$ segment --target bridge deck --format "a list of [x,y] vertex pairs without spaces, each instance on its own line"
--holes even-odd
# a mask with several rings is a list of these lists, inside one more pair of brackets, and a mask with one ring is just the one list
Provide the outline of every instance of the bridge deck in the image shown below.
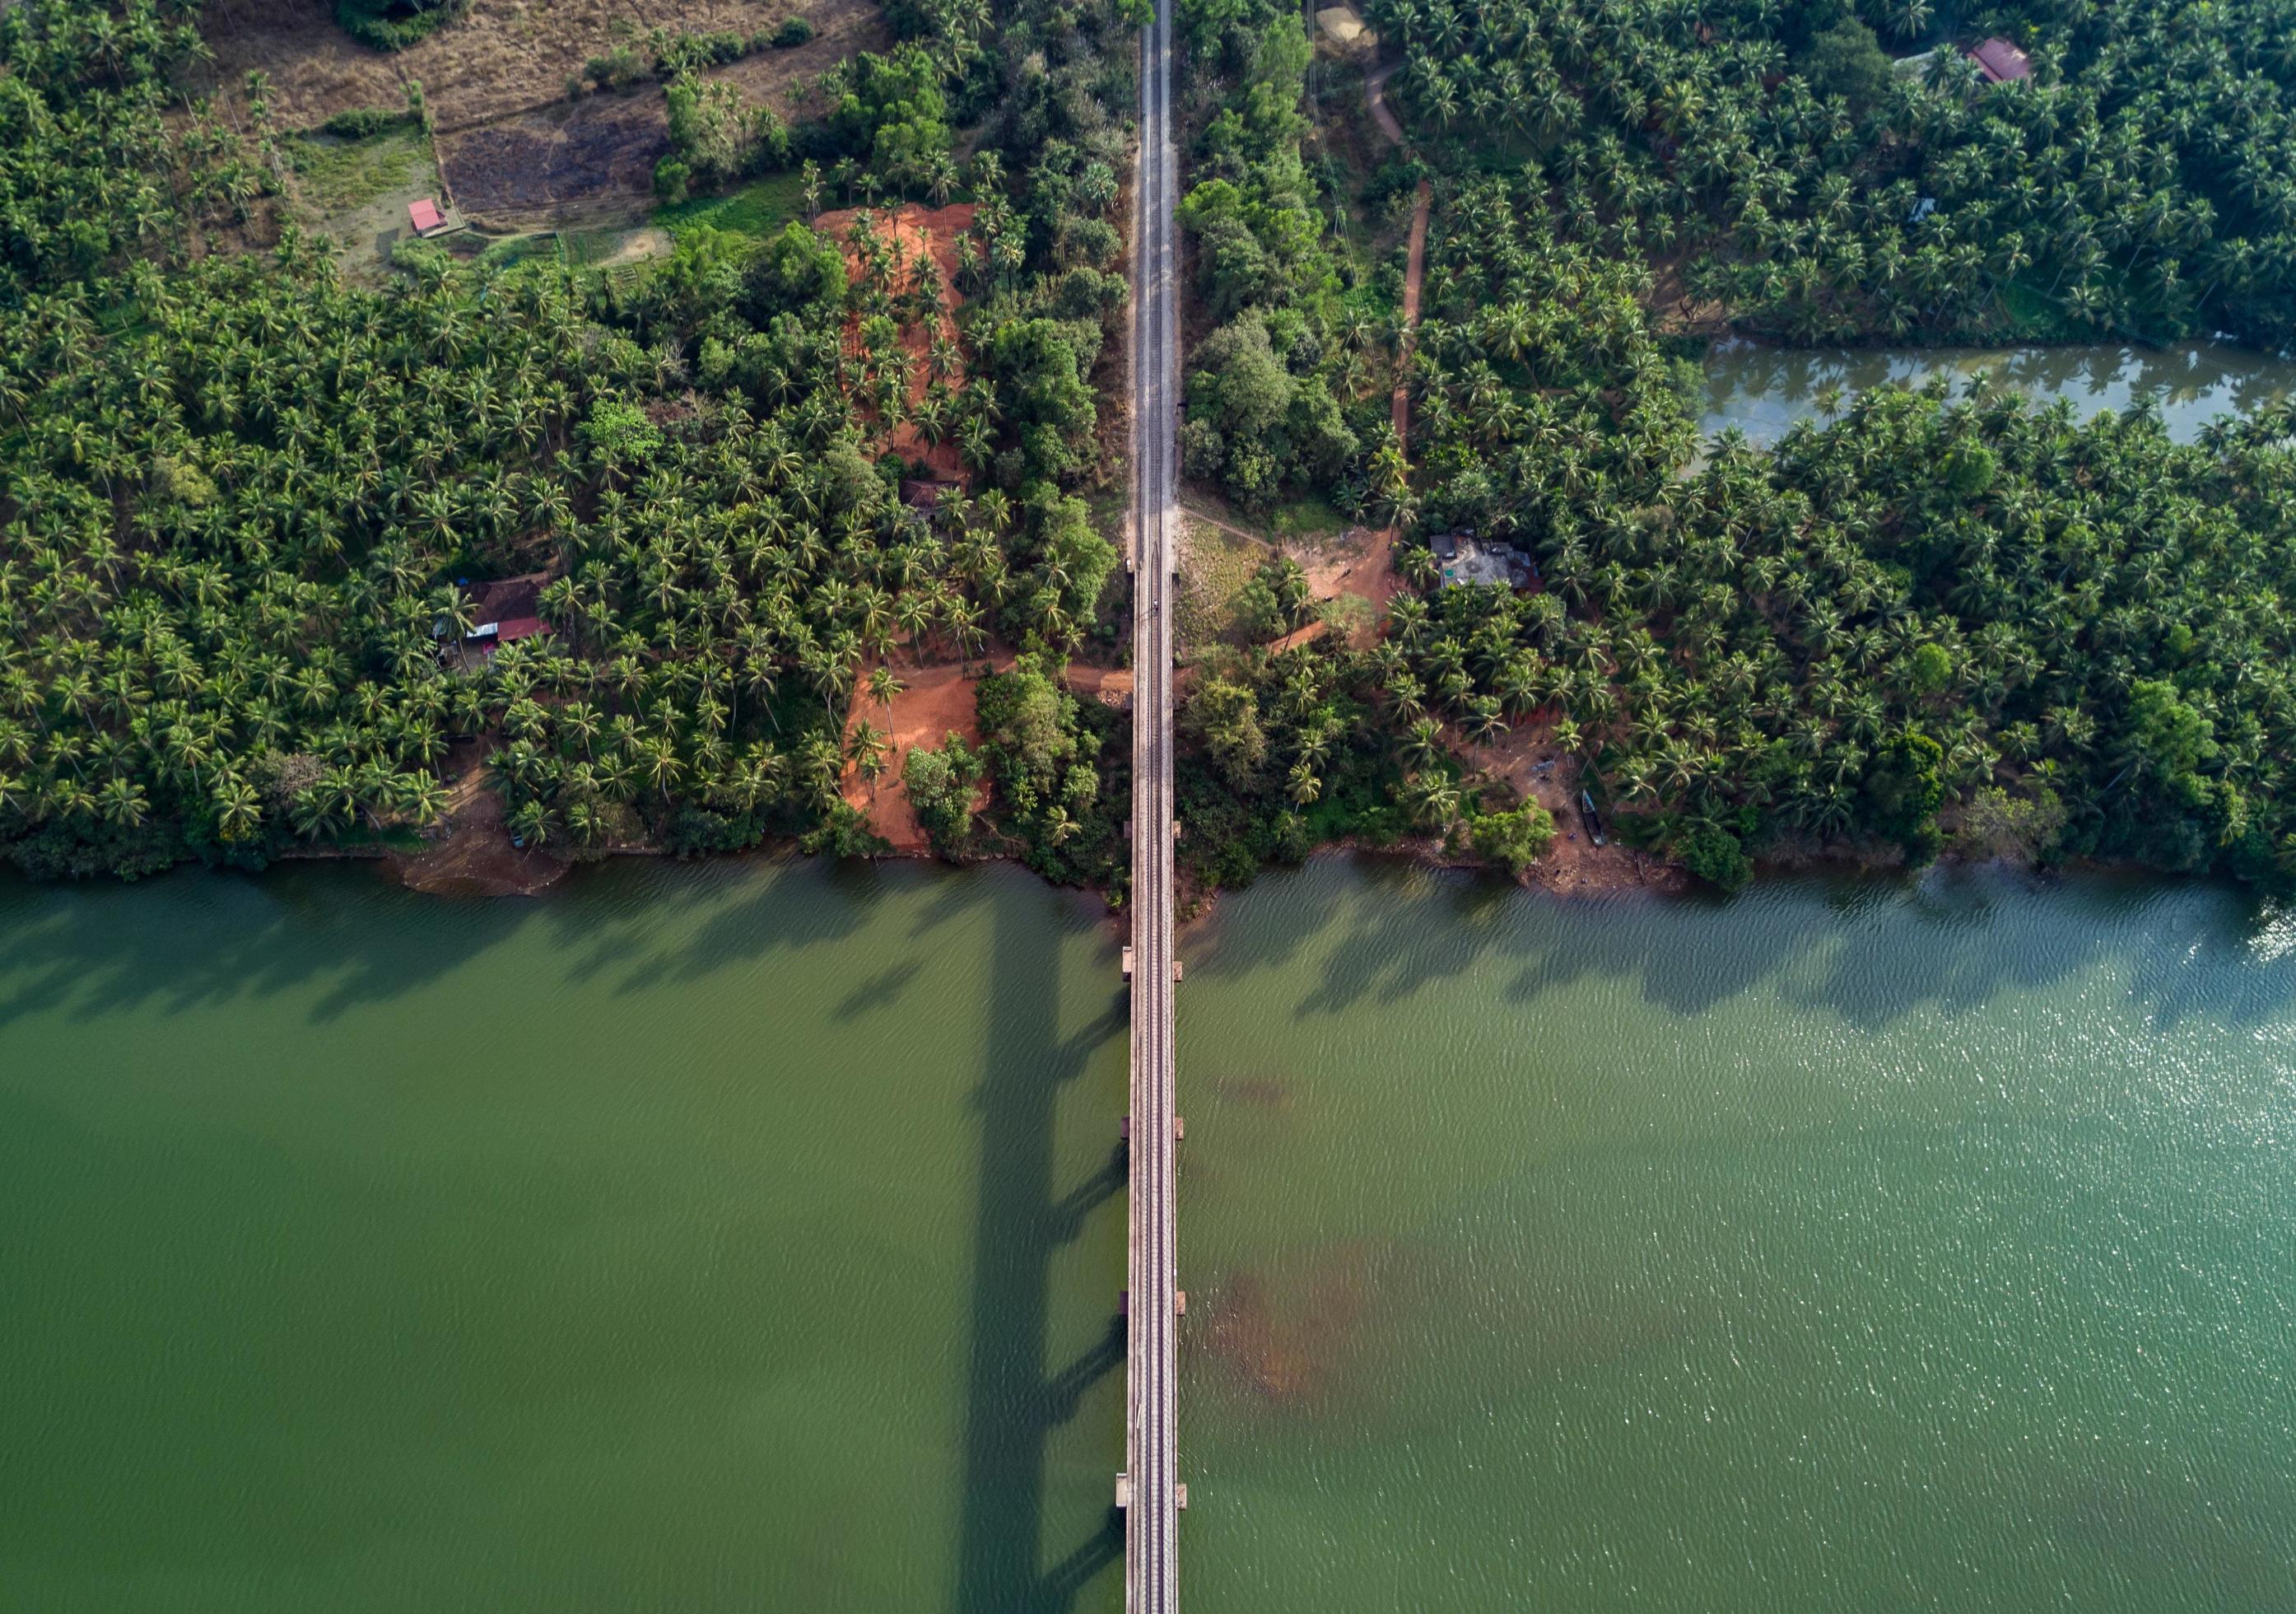
[[1126,1607],[1129,1614],[1172,1614],[1177,1607],[1176,1533],[1179,1494],[1176,1472],[1175,1315],[1177,1311],[1174,1185],[1176,1129],[1173,1042],[1172,546],[1174,537],[1177,353],[1174,226],[1176,163],[1168,124],[1171,0],[1159,0],[1156,18],[1142,37],[1140,153],[1136,198],[1132,528],[1135,550],[1135,645],[1132,1029],[1129,1110],[1130,1219],[1128,1335]]

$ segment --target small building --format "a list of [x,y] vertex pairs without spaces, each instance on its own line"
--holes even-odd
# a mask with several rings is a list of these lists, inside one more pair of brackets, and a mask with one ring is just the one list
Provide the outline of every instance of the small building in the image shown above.
[[1444,588],[1475,585],[1501,585],[1520,589],[1535,584],[1538,574],[1522,552],[1514,546],[1477,538],[1472,532],[1452,533],[1431,539],[1431,547],[1441,566],[1440,581]]
[[1924,196],[1917,199],[1908,217],[1908,224],[1920,224],[1936,213],[1938,207],[1937,198],[1931,196]]
[[465,218],[452,206],[442,209],[434,199],[425,197],[409,203],[406,210],[413,235],[421,238],[429,238],[461,231],[468,227]]
[[1987,39],[1968,54],[1988,82],[1995,85],[2021,80],[2030,76],[2030,60],[2025,52],[2006,39],[1996,37]]
[[910,506],[929,511],[938,508],[945,490],[952,489],[960,496],[969,491],[970,473],[963,469],[947,475],[929,477],[906,477],[900,480],[899,491],[902,500]]
[[[503,645],[551,631],[549,625],[539,614],[539,597],[548,579],[545,572],[480,583],[458,582],[469,602],[471,628],[462,636],[464,651],[488,655]],[[448,630],[443,619],[434,626],[434,635],[444,638]]]

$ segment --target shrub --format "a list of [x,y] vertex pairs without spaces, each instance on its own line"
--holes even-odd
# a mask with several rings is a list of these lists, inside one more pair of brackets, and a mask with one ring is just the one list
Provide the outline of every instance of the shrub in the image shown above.
[[627,44],[617,46],[605,55],[589,58],[583,70],[587,78],[602,90],[623,90],[646,77],[644,62],[634,47]]
[[337,24],[354,38],[373,49],[393,52],[407,48],[460,14],[466,0],[337,0]]
[[414,123],[413,114],[402,110],[360,108],[338,112],[329,117],[320,127],[320,132],[346,140],[365,139]]
[[1732,893],[1742,888],[1751,878],[1752,867],[1736,837],[1718,826],[1705,825],[1692,830],[1675,842],[1675,854],[1692,875],[1724,892]]
[[805,18],[793,16],[784,21],[770,36],[771,46],[783,49],[793,48],[807,44],[815,37],[815,29]]
[[1533,801],[1513,811],[1476,815],[1471,825],[1471,841],[1477,856],[1487,863],[1506,869],[1512,875],[1519,876],[1549,848],[1557,832],[1552,816],[1545,808]]

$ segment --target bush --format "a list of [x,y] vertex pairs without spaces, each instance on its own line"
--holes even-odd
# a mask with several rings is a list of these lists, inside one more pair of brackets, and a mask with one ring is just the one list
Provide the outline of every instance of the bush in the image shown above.
[[414,120],[412,114],[403,110],[361,108],[339,112],[329,117],[320,127],[320,133],[348,140],[365,139],[403,127],[411,127]]
[[634,47],[626,44],[617,46],[604,56],[591,57],[585,64],[584,73],[601,90],[620,90],[627,88],[646,77],[645,62]]
[[936,851],[945,857],[953,857],[964,849],[971,825],[975,792],[985,771],[985,759],[966,746],[962,735],[953,731],[947,735],[941,752],[921,746],[912,749],[905,759],[902,779],[913,807]]
[[371,48],[390,52],[403,50],[428,36],[460,13],[465,0],[338,0],[336,16],[339,26],[354,38]]
[[690,166],[674,157],[666,156],[658,161],[653,177],[653,187],[658,197],[665,203],[676,205],[687,198],[691,177]]
[[793,16],[784,21],[771,35],[769,43],[775,48],[789,49],[805,45],[815,37],[815,29],[805,18]]
[[1880,48],[1873,29],[1853,18],[1846,18],[1813,39],[1809,51],[1799,64],[1802,74],[1820,95],[1843,95],[1855,112],[1862,112],[1887,96],[1893,81],[1890,60]]
[[1485,862],[1505,869],[1511,875],[1519,876],[1549,848],[1557,832],[1552,816],[1545,808],[1534,801],[1513,811],[1476,815],[1471,825],[1471,841],[1476,854]]
[[1752,867],[1736,837],[1718,826],[1708,825],[1693,829],[1678,839],[1673,850],[1684,867],[1695,877],[1726,893],[1735,893],[1751,879]]

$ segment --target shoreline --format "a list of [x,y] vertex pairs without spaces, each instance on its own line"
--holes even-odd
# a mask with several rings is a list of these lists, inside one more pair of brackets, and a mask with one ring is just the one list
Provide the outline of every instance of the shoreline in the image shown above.
[[[576,869],[619,860],[642,859],[676,862],[763,858],[777,861],[821,858],[787,838],[737,852],[681,855],[639,844],[596,849],[576,858],[502,846],[499,853],[519,871],[488,872],[485,850],[447,873],[429,852],[411,854],[381,846],[314,847],[281,852],[266,868],[289,863],[354,862],[376,864],[390,883],[421,895],[455,899],[540,898],[561,885]],[[1545,861],[1513,877],[1471,857],[1447,854],[1439,840],[1422,836],[1382,846],[1345,839],[1317,845],[1299,865],[1268,865],[1262,876],[1328,859],[1357,858],[1485,879],[1569,904],[1603,902],[1623,898],[1726,902],[1742,894],[1703,887],[1681,867],[1621,846],[1614,864],[1633,859],[1636,877],[1570,882]],[[1896,860],[1847,850],[1802,851],[1753,859],[1757,877],[1743,890],[1752,892],[1776,877],[1853,877],[1913,883],[1931,870],[1964,873],[1991,869],[2041,888],[2083,877],[2148,878],[2169,882],[2221,881],[2265,898],[2265,893],[2226,875],[2179,873],[2120,861],[2082,860],[2053,866],[2004,857],[1968,858],[1947,853],[1916,870]],[[870,856],[834,861],[937,865],[955,871],[1005,864],[1034,875],[1018,855],[996,852],[953,861],[929,851],[898,848]],[[1218,887],[1182,893],[1180,922],[1192,929],[1213,917],[1225,893],[1248,887]],[[1111,924],[1128,924],[1129,904],[1110,906],[1106,887],[1060,885],[1035,876],[1046,887],[1096,900]]]

